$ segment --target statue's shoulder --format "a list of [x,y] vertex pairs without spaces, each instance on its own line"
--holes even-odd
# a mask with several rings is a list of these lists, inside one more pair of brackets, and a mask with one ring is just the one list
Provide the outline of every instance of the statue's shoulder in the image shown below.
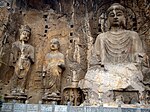
[[61,58],[64,58],[64,54],[60,52],[58,52],[57,56]]
[[11,44],[13,45],[20,45],[22,43],[20,41],[16,41]]
[[31,52],[29,53],[34,53],[34,47],[31,45],[27,43],[28,44],[25,44],[27,50]]
[[26,46],[27,46],[34,49],[35,48],[31,45],[27,43]]
[[12,43],[12,49],[17,49],[15,48],[20,49],[21,49],[21,42],[20,41],[16,41]]
[[108,32],[103,32],[105,33],[100,33],[97,37],[97,39],[103,39],[107,37]]
[[138,33],[134,31],[128,30],[125,31],[128,32],[130,36],[132,36],[134,38],[139,37]]
[[30,45],[29,45],[31,50],[34,50],[34,46]]

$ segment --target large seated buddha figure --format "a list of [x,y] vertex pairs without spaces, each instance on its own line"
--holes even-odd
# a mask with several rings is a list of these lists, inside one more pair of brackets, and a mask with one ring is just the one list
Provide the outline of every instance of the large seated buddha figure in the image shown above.
[[94,97],[96,96],[103,99],[108,91],[119,90],[124,90],[130,88],[132,88],[132,90],[136,90],[140,93],[139,97],[142,99],[142,93],[144,92],[145,88],[143,84],[141,83],[143,79],[143,72],[142,68],[146,66],[147,68],[148,66],[148,58],[143,49],[142,43],[140,39],[138,34],[134,31],[126,30],[126,21],[125,14],[126,16],[126,11],[124,7],[118,3],[114,3],[108,8],[107,13],[107,17],[109,28],[110,29],[106,32],[102,33],[97,36],[96,41],[94,45],[94,54],[93,54],[97,60],[97,62],[99,66],[95,65],[88,69],[86,74],[84,78],[79,82],[79,86],[82,90],[86,90],[91,91],[94,93]]

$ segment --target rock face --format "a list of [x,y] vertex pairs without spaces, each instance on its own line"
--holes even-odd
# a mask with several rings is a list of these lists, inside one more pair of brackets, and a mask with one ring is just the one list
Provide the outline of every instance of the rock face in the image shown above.
[[[13,43],[19,40],[19,30],[21,27],[21,25],[28,25],[31,29],[31,36],[28,42],[31,45],[35,48],[35,62],[31,66],[29,73],[27,77],[26,86],[27,99],[29,100],[29,103],[36,103],[41,100],[44,93],[43,80],[42,74],[45,55],[50,52],[50,40],[57,37],[60,42],[60,52],[64,55],[65,59],[65,70],[61,76],[61,95],[62,99],[61,103],[64,104],[69,101],[72,101],[74,105],[78,105],[82,103],[84,99],[81,89],[77,87],[79,81],[84,78],[85,74],[89,74],[91,78],[93,76],[93,72],[99,75],[99,68],[95,68],[98,70],[93,69],[89,72],[88,68],[95,63],[99,64],[96,58],[91,56],[96,38],[99,34],[108,30],[105,12],[112,3],[118,2],[125,6],[127,10],[127,29],[134,31],[138,33],[143,45],[145,51],[148,56],[150,56],[150,44],[149,39],[150,35],[149,24],[150,24],[149,17],[149,0],[139,0],[138,2],[134,1],[114,0],[115,1],[109,0],[105,1],[105,0],[90,1],[80,0],[68,0],[70,1],[62,0],[21,0],[22,2],[15,1],[18,3],[12,2],[9,0],[4,0],[5,3],[1,3],[0,12],[0,61],[1,65],[0,68],[0,85],[0,93],[3,97],[5,94],[9,94],[11,85],[11,79],[14,74],[15,67],[10,66],[10,54],[12,53],[11,49]],[[144,72],[147,72],[147,75],[139,76],[139,80],[144,80],[144,85],[148,90],[149,84],[149,79],[150,77],[148,69],[144,69]],[[122,76],[117,78],[114,74],[109,78],[115,84],[109,88],[121,87],[114,82],[119,81],[121,82],[117,84],[122,84]],[[129,84],[128,82],[123,86],[125,87]],[[104,78],[109,79],[105,75],[104,74]],[[121,94],[117,90],[116,94]],[[124,96],[129,96],[127,92]],[[109,85],[108,79],[103,82],[108,82]],[[128,99],[127,103],[131,102]]]

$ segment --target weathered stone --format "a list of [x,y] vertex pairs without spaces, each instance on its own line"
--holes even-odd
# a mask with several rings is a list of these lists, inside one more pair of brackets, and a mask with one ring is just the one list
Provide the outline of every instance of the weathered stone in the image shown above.
[[12,87],[11,94],[13,95],[17,94],[21,94],[21,95],[25,94],[26,82],[30,68],[31,64],[34,63],[34,47],[27,43],[29,39],[31,34],[31,30],[30,27],[25,25],[26,26],[22,26],[22,28],[20,32],[20,41],[14,42],[12,45],[12,57],[10,58],[12,63],[12,67],[13,66],[15,67],[15,71],[13,76],[11,80]]
[[55,97],[59,96],[60,98],[61,84],[61,78],[62,74],[65,69],[65,63],[64,56],[63,54],[59,52],[60,47],[60,43],[59,43],[58,39],[52,39],[50,43],[50,51],[51,49],[50,53],[48,53],[46,54],[43,66],[42,76],[43,78],[44,95],[43,97],[48,97],[46,98],[51,97],[52,99],[53,95]]
[[74,87],[75,86],[70,87],[72,86],[68,87],[67,87],[63,90],[62,99],[63,104],[66,105],[67,105],[69,102],[71,106],[72,105],[79,106],[81,102],[85,101],[84,100],[84,97],[82,92],[80,88],[76,88],[76,86]]
[[16,95],[12,95],[4,96],[5,102],[13,103],[15,101],[17,103],[25,103],[25,102],[27,99],[27,95],[26,95],[14,94]]
[[[140,100],[144,100],[140,98],[144,97],[143,92],[145,91],[145,87],[143,83],[142,84],[143,78],[143,74],[145,74],[146,73],[142,73],[142,68],[141,68],[143,65],[149,67],[148,57],[147,56],[144,52],[143,48],[142,43],[137,33],[133,31],[125,30],[126,25],[125,22],[125,8],[119,4],[116,3],[111,5],[109,9],[108,7],[107,14],[109,26],[108,27],[109,31],[99,34],[96,40],[95,45],[95,49],[94,55],[97,59],[99,63],[98,63],[100,67],[93,67],[89,69],[88,70],[86,74],[84,79],[80,81],[79,86],[83,89],[88,89],[93,93],[97,94],[97,98],[94,96],[95,98],[94,99],[102,98],[104,102],[109,102],[113,101],[113,94],[111,98],[110,96],[111,94],[106,95],[107,92],[115,90],[127,90],[129,89],[138,90],[141,96],[139,96]],[[93,98],[92,96],[89,96],[89,100]],[[115,99],[118,100],[123,100],[121,99]],[[107,96],[106,98],[104,97]]]
[[[81,0],[19,0],[2,0],[2,2],[5,2],[3,7],[0,8],[0,48],[2,52],[1,64],[0,71],[0,94],[3,96],[9,92],[10,87],[9,83],[14,73],[14,68],[9,66],[10,64],[10,59],[11,49],[12,43],[16,42],[16,40],[19,40],[19,35],[18,31],[22,24],[26,24],[30,26],[32,30],[32,34],[28,44],[35,46],[35,63],[31,67],[30,73],[27,78],[26,87],[27,97],[30,103],[38,103],[42,98],[44,93],[42,73],[38,72],[43,70],[43,64],[46,54],[49,53],[50,44],[49,43],[52,38],[58,37],[61,45],[60,52],[64,54],[65,60],[65,65],[66,69],[61,76],[61,95],[67,87],[72,87],[76,90],[78,83],[85,75],[87,71],[87,68],[91,66],[95,69],[101,68],[95,56],[91,57],[89,56],[95,51],[92,48],[98,34],[108,31],[108,27],[107,23],[106,12],[107,9],[112,3],[117,2],[122,4],[126,9],[126,21],[127,19],[126,25],[128,30],[137,31],[142,41],[143,47],[146,52],[150,57],[150,45],[149,38],[150,32],[149,28],[150,24],[149,17],[149,0],[126,0],[128,1],[120,0],[87,0],[89,1]],[[149,70],[145,69],[146,75],[143,75],[144,85],[147,91],[149,90],[149,77]],[[116,81],[121,79],[123,77],[119,77],[114,79]],[[108,96],[112,93],[107,92],[106,96]],[[145,96],[149,98],[148,91]],[[130,92],[126,96],[132,96]],[[98,67],[92,66],[94,63]],[[117,96],[118,100],[121,95]],[[63,105],[66,102],[62,102]],[[82,99],[84,97],[81,95]],[[63,95],[60,96],[63,97]]]

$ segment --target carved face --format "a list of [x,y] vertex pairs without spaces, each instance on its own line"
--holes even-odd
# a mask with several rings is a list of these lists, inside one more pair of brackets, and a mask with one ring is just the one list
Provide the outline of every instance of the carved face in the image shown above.
[[108,20],[110,24],[110,26],[123,26],[125,19],[124,12],[117,7],[119,6],[113,6],[113,10],[111,10],[108,14]]
[[30,32],[26,31],[22,31],[20,36],[20,40],[24,41],[28,41],[30,36]]
[[54,51],[54,50],[58,50],[59,48],[59,41],[56,39],[52,39],[50,43],[50,49]]

